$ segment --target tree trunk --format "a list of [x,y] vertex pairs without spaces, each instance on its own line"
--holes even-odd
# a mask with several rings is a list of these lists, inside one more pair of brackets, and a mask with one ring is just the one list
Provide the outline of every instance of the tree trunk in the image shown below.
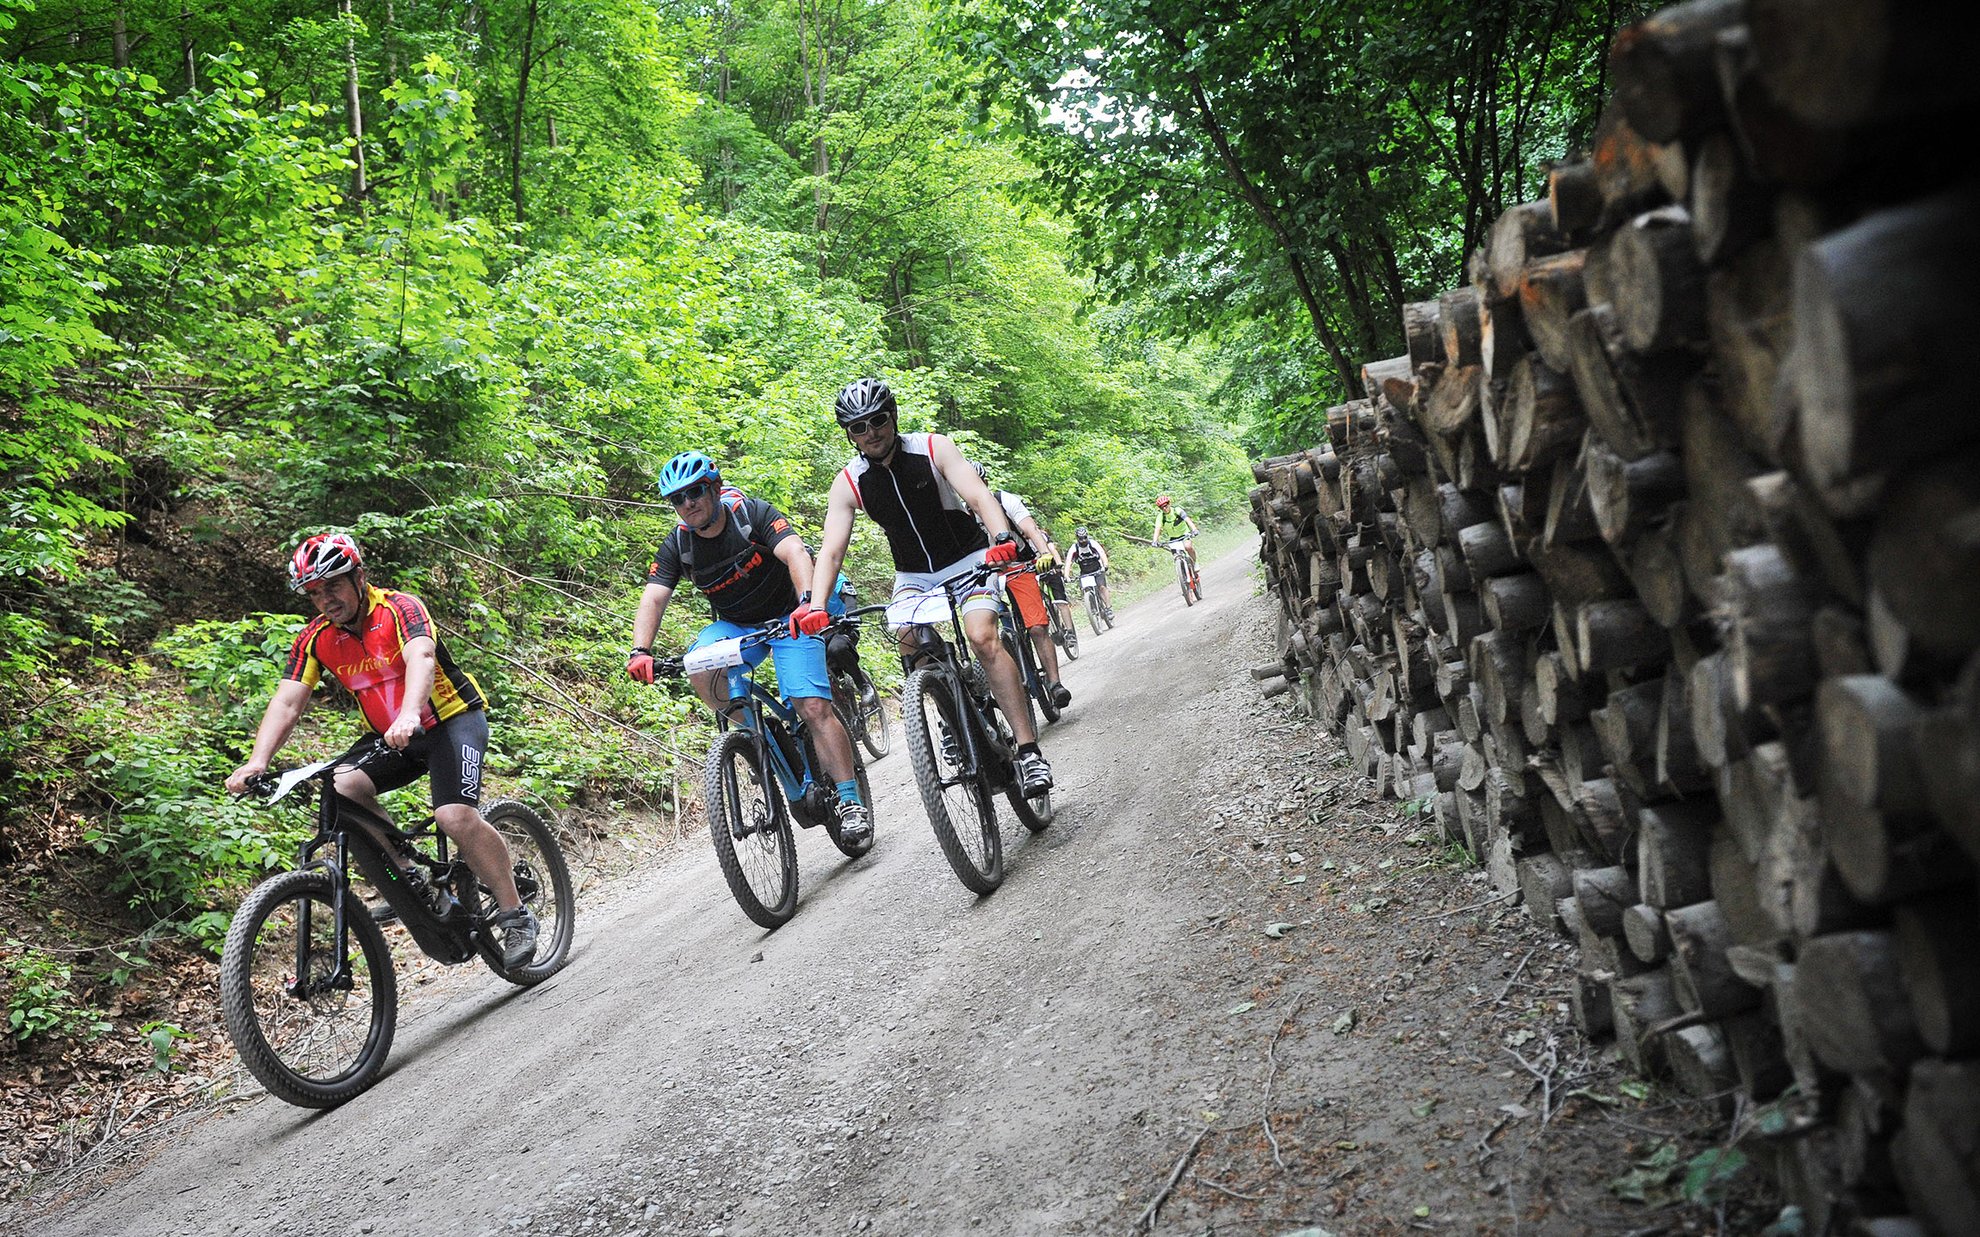
[[[368,196],[363,116],[353,27],[347,25],[345,48],[345,71],[344,90],[347,115],[347,131],[353,140],[352,155],[354,164],[351,187],[353,200],[361,204]],[[348,24],[354,19],[352,0],[341,0],[339,13]],[[121,23],[122,10],[119,6],[119,19]]]

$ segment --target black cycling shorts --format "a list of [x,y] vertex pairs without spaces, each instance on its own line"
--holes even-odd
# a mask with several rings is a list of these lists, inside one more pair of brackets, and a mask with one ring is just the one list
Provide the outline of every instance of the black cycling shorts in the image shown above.
[[[486,710],[472,709],[447,719],[434,728],[415,736],[404,750],[380,747],[347,765],[364,773],[380,794],[412,784],[422,776],[430,775],[431,803],[436,808],[457,803],[478,808],[489,731]],[[373,742],[369,737],[358,746]]]
[[1068,599],[1064,575],[1059,570],[1048,573],[1040,574],[1038,578],[1041,585],[1056,601],[1067,603]]

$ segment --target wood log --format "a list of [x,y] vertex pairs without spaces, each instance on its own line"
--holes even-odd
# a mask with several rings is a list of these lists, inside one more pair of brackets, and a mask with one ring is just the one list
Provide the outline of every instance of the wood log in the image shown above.
[[1620,938],[1623,934],[1623,917],[1628,908],[1638,902],[1635,881],[1626,868],[1617,866],[1577,869],[1570,873],[1572,892],[1587,930],[1601,937]]
[[[1674,528],[1667,524],[1640,530],[1628,550],[1626,564],[1629,579],[1637,595],[1656,622],[1667,629],[1676,628],[1687,622],[1697,613],[1698,603],[1687,586]],[[1666,509],[1673,516],[1680,515],[1683,507],[1682,502]]]
[[1573,314],[1568,325],[1569,370],[1578,396],[1592,426],[1612,451],[1631,460],[1676,441],[1682,389],[1698,363],[1690,353],[1678,352],[1644,356],[1627,349],[1613,304],[1601,303]]
[[1587,257],[1586,249],[1574,249],[1529,263],[1520,271],[1515,292],[1527,338],[1548,367],[1565,375],[1572,367],[1569,331],[1572,316],[1589,305],[1583,278]]
[[1980,1049],[1980,928],[1980,903],[1969,888],[1917,900],[1897,908],[1894,919],[1900,974],[1920,1036],[1930,1051],[1943,1056],[1970,1056]]
[[1781,1094],[1794,1080],[1785,1058],[1781,1035],[1775,1022],[1765,1013],[1755,1012],[1731,1018],[1721,1024],[1742,1087],[1753,1100],[1765,1102]]
[[1900,979],[1898,945],[1894,934],[1886,931],[1851,931],[1816,937],[1802,943],[1796,965],[1796,1019],[1817,1058],[1831,1068],[1855,1075],[1878,1075],[1894,1079],[1926,1051]]
[[1636,216],[1620,228],[1609,245],[1607,276],[1611,284],[1617,321],[1624,341],[1633,351],[1651,353],[1706,341],[1704,274],[1693,239],[1689,213],[1681,206],[1667,206]]
[[1701,756],[1692,735],[1688,673],[1673,665],[1664,676],[1654,744],[1656,753],[1652,787],[1660,795],[1692,795],[1712,786],[1712,776]]
[[1730,924],[1716,901],[1708,901],[1667,911],[1663,919],[1671,941],[1671,975],[1674,996],[1684,1010],[1716,1019],[1758,1008],[1761,1002],[1760,991],[1736,975],[1727,956],[1735,941]]
[[1620,107],[1634,129],[1649,141],[1664,143],[1695,137],[1723,123],[1723,111],[1716,77],[1714,51],[1716,34],[1741,21],[1745,0],[1690,0],[1659,11],[1617,32],[1609,52],[1609,69],[1614,83],[1613,106]]
[[1528,558],[1533,568],[1545,581],[1557,605],[1572,607],[1592,602],[1624,597],[1632,591],[1627,577],[1611,554],[1602,546],[1532,544],[1527,547]]
[[1566,239],[1592,230],[1600,221],[1602,213],[1601,191],[1593,165],[1585,162],[1554,165],[1547,173],[1547,196],[1554,231]]
[[1723,268],[1711,271],[1706,282],[1706,319],[1711,353],[1724,397],[1724,408],[1748,448],[1769,463],[1779,463],[1789,456],[1793,407],[1780,386],[1780,361],[1791,345],[1791,287],[1788,251],[1776,236],[1753,243]]
[[1481,411],[1487,414],[1486,427],[1490,431],[1489,413],[1495,400],[1511,376],[1514,364],[1530,351],[1531,346],[1516,299],[1496,300],[1488,297],[1480,305],[1480,353],[1485,382],[1481,390]]
[[1892,681],[1877,675],[1856,675],[1823,681],[1816,695],[1816,715],[1826,767],[1834,776],[1835,785],[1857,803],[1894,812],[1919,812],[1929,804],[1913,735],[1926,710]]
[[1486,245],[1490,299],[1503,301],[1516,297],[1521,271],[1535,259],[1558,253],[1567,248],[1567,243],[1554,225],[1550,203],[1544,199],[1509,207],[1492,226]]
[[1962,370],[1940,359],[1964,355],[1980,321],[1971,289],[1980,279],[1980,208],[1970,192],[1953,192],[1873,215],[1802,248],[1793,269],[1793,355],[1787,367],[1797,401],[1801,456],[1816,483],[1829,487],[1871,472],[1935,456],[1980,434],[1980,420],[1958,413],[1968,398]]
[[1637,869],[1640,892],[1645,903],[1655,908],[1668,910],[1708,900],[1712,895],[1711,851],[1718,812],[1706,802],[1648,805],[1638,813]]
[[1961,709],[1934,710],[1918,721],[1913,734],[1919,749],[1919,762],[1925,778],[1927,795],[1935,818],[1970,858],[1980,863],[1980,731]]
[[1439,319],[1443,335],[1444,361],[1449,367],[1443,378],[1448,379],[1453,371],[1481,365],[1482,359],[1480,348],[1481,322],[1480,314],[1481,298],[1478,288],[1467,285],[1442,294],[1439,299]]
[[1619,221],[1670,198],[1658,174],[1657,162],[1661,152],[1632,127],[1620,107],[1609,107],[1602,110],[1591,147],[1590,160],[1604,204],[1604,222]]
[[1740,1079],[1723,1032],[1717,1026],[1695,1025],[1680,1028],[1670,1033],[1664,1044],[1673,1081],[1686,1093],[1697,1098],[1716,1101],[1723,1116],[1731,1114]]
[[1854,608],[1861,609],[1868,599],[1863,567],[1872,532],[1868,521],[1838,521],[1829,516],[1785,470],[1751,477],[1746,484],[1765,522],[1768,538],[1777,544],[1800,574],[1820,583]]
[[1590,722],[1602,751],[1614,776],[1638,795],[1647,795],[1655,778],[1655,735],[1662,708],[1664,691],[1662,679],[1652,679],[1613,691],[1602,707],[1590,714]]
[[1860,616],[1839,606],[1827,605],[1818,610],[1811,622],[1811,640],[1815,648],[1817,662],[1824,677],[1839,677],[1872,673],[1874,666],[1867,642],[1866,625]]
[[1622,1059],[1635,1072],[1646,1075],[1661,1073],[1666,1063],[1665,1047],[1660,1036],[1646,1035],[1651,1029],[1674,1018],[1680,1012],[1673,995],[1668,971],[1657,970],[1614,980],[1610,986],[1614,1030]]
[[1537,572],[1517,571],[1480,581],[1479,592],[1485,617],[1495,630],[1515,635],[1545,627],[1550,613],[1550,603],[1545,585]]
[[1558,651],[1542,652],[1535,660],[1533,679],[1539,691],[1538,707],[1542,719],[1551,726],[1561,727],[1588,716],[1588,707],[1578,682]]
[[1745,17],[1761,76],[1774,99],[1809,124],[1833,130],[1881,119],[1914,119],[1970,106],[1980,99],[1980,82],[1974,81],[1958,40],[1947,38],[1944,7],[1929,0],[1888,0],[1840,5],[1819,0],[1749,0]]
[[1587,477],[1589,500],[1601,537],[1614,547],[1626,546],[1685,493],[1685,477],[1681,461],[1673,452],[1657,451],[1630,462],[1610,450],[1603,441],[1591,436],[1584,449],[1583,459]]
[[1639,960],[1647,964],[1661,963],[1669,954],[1671,941],[1662,910],[1640,902],[1626,911],[1623,917],[1623,936],[1631,951]]
[[1729,649],[1735,697],[1742,709],[1803,699],[1815,688],[1818,671],[1808,630],[1822,597],[1813,583],[1798,574],[1775,544],[1766,543],[1727,550],[1719,589],[1721,604],[1730,617],[1731,639]]
[[1579,666],[1584,673],[1631,669],[1669,660],[1670,648],[1668,637],[1640,602],[1628,598],[1584,603],[1575,610],[1575,653]]
[[1725,262],[1765,234],[1771,223],[1771,193],[1750,174],[1735,138],[1721,131],[1707,136],[1699,143],[1692,167],[1690,206],[1693,218],[1693,239],[1701,262],[1709,267]]
[[1894,488],[1877,520],[1869,551],[1869,585],[1881,604],[1870,609],[1872,649],[1881,670],[1898,678],[1908,673],[1955,672],[1980,645],[1980,473],[1980,454],[1964,454],[1929,467]]
[[1457,537],[1458,547],[1468,572],[1467,583],[1523,570],[1526,561],[1502,525],[1493,522],[1475,524],[1460,530]]
[[1615,784],[1611,778],[1585,779],[1576,798],[1575,818],[1590,848],[1613,864],[1623,863],[1634,849],[1634,825],[1624,808]]
[[1943,1235],[1980,1232],[1980,1132],[1973,1115],[1980,1110],[1980,1063],[1927,1060],[1913,1068],[1904,1097],[1903,1126],[1893,1138],[1892,1157],[1906,1198],[1929,1232]]
[[1547,469],[1546,510],[1542,539],[1549,544],[1561,544],[1591,540],[1599,535],[1589,494],[1585,469],[1580,459],[1572,454],[1555,460]]
[[[1512,473],[1523,473],[1571,452],[1578,447],[1588,423],[1574,395],[1574,382],[1531,352],[1526,352],[1513,364],[1499,420],[1499,439],[1493,445],[1493,460]],[[1544,512],[1544,488],[1538,491]]]
[[1743,857],[1739,843],[1723,831],[1712,839],[1710,854],[1711,891],[1737,942],[1742,945],[1766,947],[1783,938],[1784,934],[1761,906],[1758,888],[1758,871],[1754,864]]
[[1415,369],[1427,363],[1443,364],[1449,355],[1445,352],[1441,301],[1431,300],[1406,304],[1403,311],[1403,322],[1410,366]]
[[1608,977],[1578,971],[1572,981],[1570,989],[1570,1003],[1572,1015],[1576,1025],[1589,1040],[1597,1042],[1612,1036],[1614,1029]]
[[1560,917],[1557,903],[1571,893],[1573,883],[1571,868],[1557,856],[1549,853],[1522,856],[1516,864],[1523,901],[1529,915],[1538,926],[1565,932],[1565,926]]
[[1737,842],[1747,863],[1759,863],[1770,835],[1787,814],[1787,804],[1798,796],[1789,765],[1786,745],[1776,740],[1757,744],[1748,755],[1725,766],[1720,775],[1719,798],[1727,831]]

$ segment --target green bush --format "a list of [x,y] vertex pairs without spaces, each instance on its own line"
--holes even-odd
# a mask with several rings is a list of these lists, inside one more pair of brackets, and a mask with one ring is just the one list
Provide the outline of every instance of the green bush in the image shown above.
[[8,1031],[14,1038],[24,1041],[39,1035],[95,1038],[111,1029],[101,1012],[87,1004],[73,989],[74,981],[72,967],[15,938],[7,939],[5,956],[0,956],[0,979],[4,979],[7,993]]

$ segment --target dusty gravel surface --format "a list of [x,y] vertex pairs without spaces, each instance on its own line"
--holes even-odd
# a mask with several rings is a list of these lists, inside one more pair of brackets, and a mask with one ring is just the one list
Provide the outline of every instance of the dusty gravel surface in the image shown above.
[[739,915],[705,846],[588,896],[568,970],[526,993],[464,968],[408,993],[388,1072],[369,1093],[333,1112],[313,1114],[267,1099],[226,1106],[137,1167],[0,1222],[45,1237],[346,1233],[712,1234],[1133,1233],[1290,1233],[1683,1231],[1708,1222],[1700,1209],[1618,1202],[1605,1184],[1659,1143],[1708,1118],[1634,1089],[1573,1035],[1564,1004],[1572,953],[1507,905],[1420,820],[1367,797],[1328,737],[1261,695],[1245,668],[1271,659],[1272,618],[1242,551],[1205,570],[1206,602],[1188,610],[1167,590],[1131,608],[1067,672],[1077,701],[1046,739],[1060,782],[1058,823],[1035,839],[1006,817],[1008,881],[983,900],[962,889],[939,856],[900,749],[872,769],[882,822],[875,852],[848,865],[819,833],[800,836],[802,906],[789,926],[767,935]]

